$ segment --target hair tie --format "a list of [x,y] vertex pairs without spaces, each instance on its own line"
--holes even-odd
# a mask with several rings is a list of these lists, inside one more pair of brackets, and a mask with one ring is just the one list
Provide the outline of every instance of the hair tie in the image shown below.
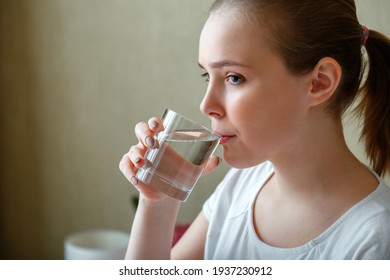
[[362,36],[361,46],[365,46],[366,43],[368,39],[369,35],[369,28],[364,25],[361,25],[363,37]]

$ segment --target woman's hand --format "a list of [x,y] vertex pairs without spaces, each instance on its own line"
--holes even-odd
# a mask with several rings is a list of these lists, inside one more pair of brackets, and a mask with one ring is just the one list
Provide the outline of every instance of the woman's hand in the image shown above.
[[153,200],[159,200],[166,197],[166,195],[151,188],[144,184],[135,177],[138,170],[140,168],[144,165],[145,161],[144,157],[146,152],[148,148],[152,148],[156,145],[154,136],[164,129],[161,120],[158,118],[151,118],[147,123],[143,122],[138,123],[135,127],[135,133],[139,143],[130,147],[129,152],[124,155],[119,164],[120,169],[124,175],[137,189],[145,198]]

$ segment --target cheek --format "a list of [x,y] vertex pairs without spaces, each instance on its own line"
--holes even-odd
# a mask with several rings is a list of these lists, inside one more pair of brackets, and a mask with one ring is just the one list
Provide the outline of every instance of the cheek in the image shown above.
[[239,135],[239,143],[234,150],[226,149],[225,153],[227,162],[236,167],[246,167],[255,165],[267,160],[271,159],[273,154],[281,152],[280,150],[287,146],[290,140],[299,129],[299,126],[302,122],[302,107],[297,97],[293,98],[296,92],[290,91],[286,91],[282,94],[278,94],[273,90],[274,96],[262,99],[260,95],[255,95],[250,98],[243,98],[233,104],[230,109],[232,123],[236,129]]

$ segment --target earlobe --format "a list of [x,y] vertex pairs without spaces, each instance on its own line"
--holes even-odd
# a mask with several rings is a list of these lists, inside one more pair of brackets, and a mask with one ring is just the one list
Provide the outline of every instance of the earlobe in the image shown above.
[[331,98],[335,92],[340,82],[342,71],[340,66],[338,62],[332,58],[327,57],[320,60],[312,72],[311,79],[311,87],[309,99],[309,106],[315,106],[323,104]]

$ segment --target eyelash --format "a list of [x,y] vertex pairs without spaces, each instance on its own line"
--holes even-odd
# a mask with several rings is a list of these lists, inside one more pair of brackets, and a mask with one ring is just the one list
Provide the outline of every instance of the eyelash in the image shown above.
[[208,73],[206,73],[208,72],[204,73],[200,76],[205,79],[206,82],[209,82],[210,78]]
[[[242,84],[245,80],[245,78],[244,77],[240,75],[235,75],[231,74],[227,76],[226,79],[229,83],[236,86]],[[201,75],[201,77],[205,79],[206,82],[209,82],[210,80],[209,72],[208,74],[207,72]],[[233,80],[232,82],[232,78],[236,79],[240,80],[235,82]]]
[[[230,74],[232,75],[228,75],[227,80],[233,85],[239,85],[243,83],[244,81],[244,77],[243,77],[240,75],[236,75]],[[233,79],[238,79],[238,81],[234,82]]]

